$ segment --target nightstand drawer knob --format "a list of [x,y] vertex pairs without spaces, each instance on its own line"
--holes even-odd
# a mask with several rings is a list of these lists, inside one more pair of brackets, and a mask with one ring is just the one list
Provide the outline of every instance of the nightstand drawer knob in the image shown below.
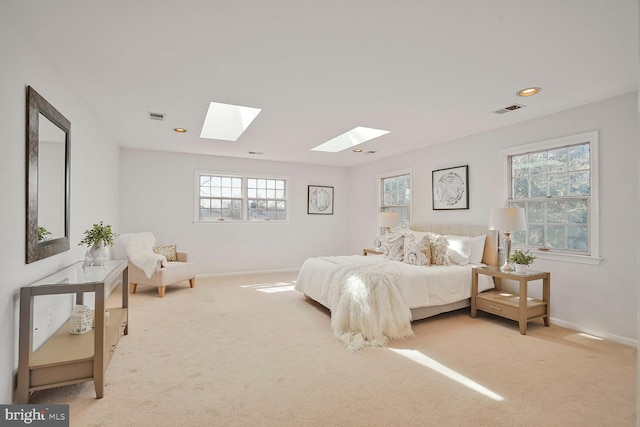
[[489,308],[492,309],[496,310],[497,311],[501,311],[503,310],[499,307],[494,306],[490,305],[489,304]]

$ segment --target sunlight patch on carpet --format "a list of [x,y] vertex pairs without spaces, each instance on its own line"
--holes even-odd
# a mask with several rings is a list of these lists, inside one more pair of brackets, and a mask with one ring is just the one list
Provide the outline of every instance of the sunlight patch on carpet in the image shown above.
[[584,337],[589,339],[603,341],[604,339],[600,337],[595,336],[590,334],[584,333],[578,333],[579,336]]
[[291,291],[295,290],[293,283],[289,282],[280,282],[276,283],[262,284],[244,285],[240,287],[247,288],[252,288],[258,291],[265,293],[273,293]]
[[496,401],[504,401],[503,397],[470,379],[438,362],[431,358],[416,350],[398,349],[388,348],[393,352],[421,365],[431,369],[463,385]]

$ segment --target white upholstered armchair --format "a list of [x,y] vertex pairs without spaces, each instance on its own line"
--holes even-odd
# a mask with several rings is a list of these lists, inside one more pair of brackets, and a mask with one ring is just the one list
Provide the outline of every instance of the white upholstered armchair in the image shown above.
[[167,286],[188,280],[191,288],[195,287],[195,274],[196,272],[195,263],[188,262],[188,252],[176,252],[177,260],[164,262],[157,260],[155,269],[149,278],[144,271],[136,266],[129,259],[129,285],[130,293],[135,294],[138,284],[145,285],[154,286],[158,288],[159,297],[164,297]]
[[195,285],[196,267],[195,263],[188,262],[188,252],[178,252],[175,245],[155,247],[155,236],[150,232],[123,234],[117,238],[125,248],[129,264],[128,276],[130,293],[135,294],[138,285],[157,286],[159,297],[164,297],[167,286],[187,281],[192,289]]

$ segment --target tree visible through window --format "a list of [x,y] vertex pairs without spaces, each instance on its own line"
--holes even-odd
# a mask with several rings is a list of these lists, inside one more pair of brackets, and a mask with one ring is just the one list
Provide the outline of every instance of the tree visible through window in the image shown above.
[[242,219],[243,204],[242,193],[242,178],[229,176],[220,176],[200,175],[199,180],[199,203],[199,219],[204,220],[233,219]]
[[592,178],[590,141],[581,143],[510,155],[508,159],[510,174],[510,192],[508,203],[510,207],[520,207],[525,209],[527,221],[527,231],[513,232],[512,238],[515,245],[537,248],[543,247],[554,251],[590,255],[591,187]]
[[233,176],[228,176],[203,172],[197,172],[197,210],[196,221],[253,221],[288,220],[288,180],[284,178],[266,177],[255,177],[239,175]]
[[248,218],[252,220],[256,219],[279,220],[286,219],[286,181],[282,179],[271,179],[247,178],[248,210]]
[[381,212],[397,212],[398,216],[398,229],[409,228],[411,221],[410,215],[411,213],[411,177],[410,173],[404,173],[397,175],[393,174],[388,176],[381,177],[380,185],[381,189],[381,204],[380,208]]

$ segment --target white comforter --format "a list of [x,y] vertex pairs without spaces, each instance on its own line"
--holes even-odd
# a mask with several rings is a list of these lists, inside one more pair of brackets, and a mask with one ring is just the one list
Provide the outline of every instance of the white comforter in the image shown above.
[[[336,272],[349,265],[356,267],[368,264],[385,265],[398,274],[401,279],[398,288],[405,304],[410,308],[443,305],[463,300],[471,296],[471,270],[474,265],[467,265],[433,266],[429,267],[412,265],[375,256],[331,256],[306,259],[300,271],[294,288],[298,290],[331,310],[335,309],[332,305],[327,293],[328,281]],[[484,275],[479,275],[478,288],[480,292],[494,287],[490,276]]]

